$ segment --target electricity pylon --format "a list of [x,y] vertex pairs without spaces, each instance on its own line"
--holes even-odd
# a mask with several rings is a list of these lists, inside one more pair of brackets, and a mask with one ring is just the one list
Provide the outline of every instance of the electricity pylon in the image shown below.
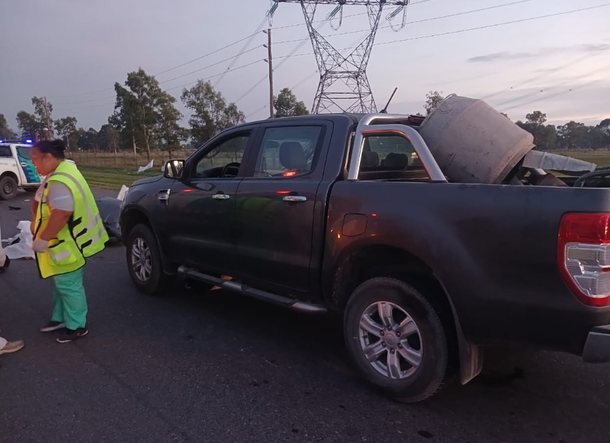
[[[384,7],[390,4],[399,8],[387,17],[390,21],[401,10],[405,12],[410,0],[400,1],[376,0],[274,0],[274,3],[300,3],[303,11],[318,66],[320,80],[311,113],[317,114],[326,112],[371,113],[377,111],[376,105],[366,71]],[[344,55],[323,37],[314,26],[314,20],[319,5],[338,5],[323,21],[331,21],[338,13],[342,23],[344,6],[366,6],[369,21],[370,31],[360,44],[348,54]]]

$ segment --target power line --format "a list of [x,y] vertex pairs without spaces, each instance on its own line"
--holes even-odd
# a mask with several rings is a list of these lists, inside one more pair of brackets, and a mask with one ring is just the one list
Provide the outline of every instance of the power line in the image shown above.
[[[282,58],[283,60],[274,68],[274,72],[287,62],[291,57],[296,56],[301,56],[295,54],[301,47],[309,42],[310,38],[307,37],[303,39],[295,40],[300,43],[287,55],[280,57],[273,57],[276,58]],[[260,80],[252,87],[239,97],[234,103],[237,103],[243,99],[256,89],[258,86],[266,80],[267,75]],[[325,25],[329,23],[329,17],[325,18],[325,19],[315,23],[321,24],[316,29],[316,31],[320,31]],[[360,13],[356,14],[344,16],[344,18],[363,15],[367,15],[367,13]],[[429,2],[433,0],[422,0],[414,3],[411,4],[414,5]],[[307,55],[314,54],[312,53],[308,53]],[[388,21],[388,17],[384,21]],[[280,28],[273,28],[276,29],[282,29]],[[303,23],[302,26],[306,26]]]
[[[169,91],[187,86],[196,83],[201,80],[206,81],[219,76],[226,75],[228,71],[227,72],[226,70],[221,73],[216,74],[203,79],[198,79],[194,81],[181,85],[173,87],[166,89],[166,91]],[[237,71],[261,62],[262,60],[257,60],[244,65],[242,65],[236,68],[233,68],[229,71],[232,72]]]
[[[228,68],[229,71],[243,54],[251,51],[245,51],[252,42],[257,34],[261,31],[267,19],[265,16],[257,28],[255,32],[242,48],[238,54],[234,57]],[[213,87],[215,87],[223,80],[224,76],[223,74],[216,82]]]
[[[310,38],[306,36],[306,38],[292,41],[300,42],[288,55],[277,57],[274,57],[283,59],[273,72],[278,69],[291,58],[306,55],[312,55],[313,53],[295,54],[302,46],[309,42]],[[266,76],[260,79],[256,84],[237,99],[234,103],[238,103],[240,101],[256,89],[266,78]],[[316,29],[316,31],[320,31],[325,25],[329,23],[329,19],[328,16],[325,20],[313,23],[321,23]],[[359,38],[349,47],[344,49],[350,49],[358,47],[361,43],[361,39]],[[344,18],[361,15],[366,15],[369,13],[361,13],[345,16]],[[426,3],[433,0],[423,0],[412,4]],[[388,22],[390,19],[388,15],[382,23]],[[313,75],[312,73],[305,81],[309,79]],[[531,0],[521,0],[521,2],[526,1],[533,1]],[[356,31],[359,32],[366,32],[364,31]]]
[[[274,72],[283,66],[294,54],[297,51],[304,45],[309,42],[309,37],[306,37],[297,45],[293,49],[287,56],[280,57],[284,59],[274,68],[273,72]],[[242,100],[252,92],[262,83],[267,79],[267,76],[263,76],[254,86],[249,89],[236,100],[233,103],[237,103]],[[317,29],[318,31],[324,27],[325,25],[329,23],[329,19],[327,17],[320,25]]]
[[256,32],[248,36],[234,42],[223,47],[193,59],[171,68],[165,70],[152,75],[156,76],[161,75],[166,73],[180,68],[193,63],[202,59],[220,52],[233,46],[244,41],[256,36],[259,31]]
[[[258,28],[255,32],[220,48],[195,58],[183,63],[159,72],[152,75],[154,76],[158,76],[172,71],[188,65],[205,58],[218,53],[247,40],[251,39],[257,35],[261,31]],[[114,90],[110,87],[93,91],[75,94],[53,95],[49,97],[62,98],[77,97],[91,95]],[[306,25],[303,23],[294,23],[296,24],[287,25],[273,29],[277,30],[292,28]],[[432,1],[433,0],[422,0],[418,2],[411,3],[411,5],[415,5]],[[367,13],[360,13],[345,16],[345,18],[363,15]],[[327,19],[321,20],[317,23],[324,23]],[[101,97],[103,98],[94,99],[91,101],[104,99],[107,97]],[[265,18],[260,24],[264,24]],[[240,57],[240,53],[234,57],[236,57]],[[72,103],[82,103],[80,102],[69,102]]]
[[[190,72],[170,79],[159,82],[160,85],[182,78],[186,77],[193,74],[210,68],[221,64],[232,59],[234,57],[230,57],[225,59]],[[54,104],[56,105],[60,105],[75,104],[92,102],[112,98],[115,96],[107,96],[104,97],[73,102],[64,102]],[[260,48],[256,47],[244,52],[244,54]],[[229,72],[232,68],[228,68],[228,70],[218,75],[221,76]],[[174,89],[173,87],[169,90]]]
[[[275,30],[279,30],[297,27],[307,26],[306,25],[305,23],[297,23],[295,24],[288,25],[272,28]],[[409,3],[408,7],[409,6],[414,6],[420,4],[427,3],[434,0],[421,0],[421,1]],[[347,18],[355,17],[360,16],[367,15],[366,11],[365,13],[361,13],[351,14],[343,16],[344,19]],[[323,23],[328,19],[324,19],[324,20],[315,21],[312,23],[316,24]]]
[[[574,80],[570,79],[553,86],[551,86],[543,90],[537,91],[532,93],[528,93],[512,99],[507,100],[503,102],[496,104],[495,107],[502,107],[508,104],[523,100],[549,91],[573,82]],[[587,73],[585,78],[589,76],[603,71],[607,71],[610,65],[591,71]],[[519,104],[514,105],[507,109],[514,109],[512,108],[523,106],[529,103],[530,102]],[[546,97],[550,98],[554,96],[554,95],[548,96]],[[583,75],[578,78],[583,78]]]
[[[280,59],[284,59],[274,68],[274,72],[286,63],[290,58],[295,57],[306,55],[312,55],[313,53],[295,54],[299,49],[310,41],[310,37],[305,37],[305,38],[297,40],[300,43],[294,47],[289,54],[282,56],[273,58]],[[260,79],[256,84],[237,99],[234,103],[238,103],[240,101],[248,95],[258,87],[267,77],[266,76]],[[316,28],[316,31],[320,31],[324,26],[330,22],[328,17],[324,20],[317,22],[321,25]],[[360,43],[360,39],[358,39],[350,47],[345,49],[350,49],[353,47],[357,47]],[[425,3],[433,0],[423,0],[414,4]],[[350,15],[352,16],[361,15],[365,15],[368,13],[363,13],[359,14]],[[384,23],[390,19],[386,18],[384,21]],[[351,16],[345,16],[345,18]],[[363,32],[362,30],[357,32]]]
[[514,24],[531,21],[548,18],[576,13],[610,6],[609,2],[604,4],[555,13],[537,16],[521,19],[504,22],[476,27],[428,35],[384,42],[378,43],[375,45],[384,45],[431,38],[467,32],[478,30],[491,28]]
[[[519,0],[508,3],[472,10],[451,14],[406,22],[404,26],[409,25],[439,20],[449,18],[465,15],[496,9],[515,5],[529,2],[537,0]],[[353,34],[357,33],[368,32],[365,28],[361,30],[350,31],[326,35],[325,38],[330,37],[334,37]],[[301,41],[296,39],[294,40],[287,40],[274,43],[277,45]],[[386,26],[380,26],[379,29],[386,29],[391,28],[391,24]]]
[[[198,82],[199,80],[206,81],[219,76],[226,74],[226,71],[215,74],[206,78],[200,79],[187,83],[169,88],[164,91],[169,91],[185,87],[193,84]],[[90,106],[66,109],[61,112],[75,111],[76,110],[93,108],[97,107],[110,105],[116,102],[109,102]],[[263,60],[258,60],[253,62],[231,69],[231,72],[243,69],[245,68],[261,62]]]
[[[200,56],[178,65],[167,69],[163,71],[153,74],[153,76],[158,76],[172,71],[188,65],[223,51],[242,42],[250,39],[254,37],[258,34],[260,30],[257,30],[256,32],[213,51]],[[89,92],[75,94],[61,95],[55,95],[51,97],[62,98],[84,96],[89,95],[93,95],[99,93],[109,91],[114,89],[112,88],[107,88]]]
[[[556,93],[549,96],[542,97],[531,101],[509,107],[503,109],[503,112],[507,112],[507,111],[531,104],[546,100],[578,90],[591,85],[603,81],[600,79],[596,79],[598,80],[593,80],[574,87],[567,90]],[[606,69],[610,68],[610,64],[607,68]]]
[[519,87],[533,82],[537,80],[545,77],[551,74],[571,66],[583,60],[593,56],[599,55],[599,52],[604,52],[608,50],[606,49],[597,52],[589,53],[575,59],[569,62],[547,71],[543,73],[519,82],[514,85],[507,88],[502,89],[491,94],[481,97],[482,101],[488,99],[509,91],[514,90],[515,87]]
[[[158,83],[160,84],[164,84],[174,80],[186,77],[193,74],[204,70],[221,64],[234,58],[235,57],[230,57],[210,65],[204,67],[176,77],[166,80]],[[258,47],[252,48],[242,53],[242,55],[245,54],[249,53],[255,50],[260,48],[260,46],[256,46]],[[229,70],[232,68],[228,68]]]
[[[536,20],[581,12],[600,8],[610,6],[610,2],[605,4],[555,13],[521,19],[481,26],[446,32],[395,40],[384,42],[374,43],[374,46],[381,45],[385,45],[409,41],[432,38],[490,28]],[[274,57],[277,59],[284,59],[282,63],[293,57],[297,57],[315,54],[312,52],[296,54],[294,49],[287,55]],[[263,79],[236,101],[236,103],[256,88],[265,79]],[[351,49],[357,46],[353,45],[342,49],[344,50]],[[509,3],[511,4],[524,3],[525,1],[521,1]],[[505,4],[503,5],[497,5],[496,7],[508,6],[509,4]],[[459,14],[472,13],[470,12],[464,12]],[[365,32],[363,30],[357,32]]]
[[[556,13],[532,17],[516,20],[469,28],[451,31],[408,38],[383,42],[374,43],[374,46],[379,46],[418,40],[427,39],[456,34],[491,28],[492,28],[536,20],[564,15],[606,7],[610,6],[610,2],[605,4]],[[308,55],[314,55],[313,51],[312,52],[304,53],[292,55],[291,57],[298,57]],[[352,49],[354,46],[343,48],[343,50]],[[274,58],[283,58],[289,56],[277,56]]]

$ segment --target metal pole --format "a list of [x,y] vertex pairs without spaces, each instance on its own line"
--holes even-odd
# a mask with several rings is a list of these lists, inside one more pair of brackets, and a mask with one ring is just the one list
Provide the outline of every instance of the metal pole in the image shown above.
[[268,38],[268,57],[269,73],[270,103],[269,101],[270,109],[270,118],[274,118],[274,104],[273,71],[272,48],[272,43],[271,28],[268,28],[267,32]]

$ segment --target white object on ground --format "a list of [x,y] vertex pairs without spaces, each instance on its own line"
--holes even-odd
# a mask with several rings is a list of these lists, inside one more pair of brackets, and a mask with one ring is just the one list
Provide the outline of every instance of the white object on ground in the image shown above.
[[[5,240],[9,244],[4,249],[7,257],[12,260],[28,258],[29,259],[35,259],[35,254],[33,250],[32,251],[33,236],[31,232],[31,221],[20,221],[17,226],[20,231],[21,232],[14,237]],[[18,243],[14,243],[18,240]]]
[[123,185],[117,197],[118,200],[124,201],[125,198],[128,190],[129,189],[127,186]]
[[142,172],[150,169],[153,168],[154,163],[154,159],[147,164],[147,165],[143,167],[139,167],[137,172],[140,173]]

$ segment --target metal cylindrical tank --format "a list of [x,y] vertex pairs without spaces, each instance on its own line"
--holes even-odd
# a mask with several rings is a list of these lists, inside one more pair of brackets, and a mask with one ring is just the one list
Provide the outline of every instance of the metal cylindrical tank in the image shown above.
[[483,101],[459,96],[452,94],[445,98],[441,104],[423,121],[419,129],[420,134],[427,144],[444,174],[453,182],[470,183],[501,183],[524,156],[534,148],[533,137],[530,133],[522,129]]

